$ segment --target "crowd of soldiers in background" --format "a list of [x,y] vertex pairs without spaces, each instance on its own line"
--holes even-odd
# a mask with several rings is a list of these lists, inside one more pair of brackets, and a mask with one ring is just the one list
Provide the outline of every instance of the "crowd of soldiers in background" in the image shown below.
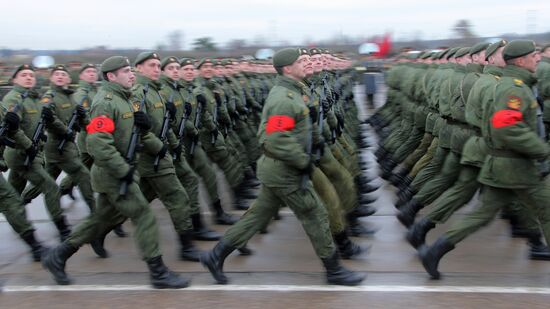
[[[139,172],[139,188],[149,203],[157,197],[167,209],[180,242],[180,260],[199,261],[201,253],[193,244],[193,240],[218,241],[222,235],[207,228],[200,211],[198,192],[199,179],[204,181],[214,224],[234,225],[238,219],[227,212],[218,195],[219,187],[213,163],[221,170],[231,189],[234,210],[247,210],[260,185],[256,175],[256,163],[264,151],[256,136],[261,124],[263,106],[277,80],[277,74],[270,61],[204,58],[199,61],[189,58],[161,57],[154,51],[139,54],[134,62],[131,88],[127,100],[133,104],[134,113],[115,112],[121,120],[134,117],[134,127],[125,128],[127,134],[106,142],[86,133],[107,132],[116,136],[119,127],[104,119],[100,111],[94,110],[97,99],[114,103],[116,90],[111,82],[98,83],[98,74],[106,80],[125,58],[110,57],[99,67],[94,64],[85,64],[77,71],[78,77],[65,65],[56,65],[47,71],[44,93],[37,93],[38,71],[29,64],[19,65],[10,76],[15,86],[2,100],[1,116],[2,172],[9,171],[8,182],[0,176],[1,210],[14,229],[30,247],[35,261],[41,260],[59,284],[69,284],[71,280],[64,271],[67,259],[85,243],[90,243],[95,253],[104,259],[109,256],[103,244],[107,233],[113,230],[123,238],[126,234],[120,225],[128,216],[136,224],[135,236],[149,268],[153,287],[185,287],[190,283],[171,272],[164,264],[158,251],[154,224],[141,222],[149,215],[118,209],[108,222],[90,222],[104,215],[108,204],[125,204],[125,197],[132,201],[134,177]],[[375,200],[367,194],[377,189],[365,175],[367,164],[361,160],[360,151],[368,146],[361,131],[353,91],[357,73],[350,60],[324,49],[299,49],[309,63],[307,77],[303,82],[303,100],[317,137],[308,154],[316,158],[312,182],[328,213],[331,233],[339,253],[325,256],[328,282],[339,284],[358,284],[364,277],[353,276],[336,262],[337,257],[352,258],[364,251],[348,237],[369,235],[375,232],[360,222],[358,218],[372,215],[376,210],[369,205]],[[48,252],[42,245],[35,230],[26,218],[24,205],[42,193],[49,215],[60,233],[61,244]],[[92,214],[72,232],[60,206],[61,195],[71,196],[76,185]],[[99,164],[115,164],[112,154],[96,149],[118,143],[120,138],[129,143],[122,169],[94,173],[102,168]],[[153,132],[152,137],[141,137],[143,144],[151,140],[158,141],[154,155],[147,154],[147,145],[142,146],[133,140],[139,130]],[[243,256],[253,253],[244,244],[237,248]],[[55,181],[62,171],[67,174],[59,186]],[[109,195],[113,188],[118,202],[111,201]],[[134,163],[133,152],[144,152]],[[120,174],[111,180],[108,172]],[[123,101],[115,108],[121,108],[127,104]],[[261,230],[267,233],[267,223]],[[79,83],[71,86],[71,80]]]
[[[547,135],[550,123],[550,45],[536,46],[535,42],[527,40],[506,41],[501,40],[492,44],[480,43],[470,47],[457,47],[433,51],[403,53],[387,74],[388,91],[386,104],[368,120],[380,137],[380,146],[375,154],[381,167],[381,176],[396,186],[399,199],[396,204],[398,220],[409,229],[406,238],[411,245],[418,250],[423,266],[433,279],[440,279],[438,265],[441,258],[465,238],[491,222],[498,212],[511,223],[511,237],[527,237],[530,259],[550,260],[550,252],[547,245],[550,240],[550,188],[544,178],[550,173],[547,161],[550,154]],[[457,211],[472,200],[478,191],[481,196],[480,201],[472,211],[459,220],[430,246],[426,245],[426,234],[438,224],[444,223]],[[418,212],[427,206],[427,211],[421,218],[416,219]]]

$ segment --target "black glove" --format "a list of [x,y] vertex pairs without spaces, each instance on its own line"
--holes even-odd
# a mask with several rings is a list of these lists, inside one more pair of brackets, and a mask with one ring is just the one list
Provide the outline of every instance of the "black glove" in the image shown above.
[[192,106],[191,104],[187,102],[184,106],[185,110],[185,114],[188,118],[191,115],[192,111]]
[[38,149],[35,146],[31,146],[25,150],[26,155],[29,157],[29,161],[32,162],[38,153]]
[[320,103],[323,109],[324,116],[326,119],[326,115],[329,113],[330,109],[331,105],[330,107],[330,102],[327,100],[325,99],[320,102]]
[[6,126],[8,130],[13,131],[17,130],[19,128],[20,120],[19,116],[16,113],[12,112],[7,112],[4,119]]
[[76,109],[77,117],[80,119],[84,119],[86,117],[87,113],[87,112],[84,106],[80,105],[77,105],[75,111]]
[[8,167],[4,160],[0,160],[0,172],[6,172],[8,169]]
[[165,106],[170,115],[171,120],[172,119],[175,119],[177,111],[176,107],[173,102],[168,102],[168,100],[165,104]]
[[133,175],[135,171],[135,167],[131,165],[129,170],[127,174],[121,178],[121,180],[128,183],[132,183],[133,181]]
[[54,120],[54,115],[53,111],[49,108],[47,107],[43,107],[42,110],[42,114],[41,112],[42,117],[46,123],[52,123]]
[[206,104],[206,98],[201,94],[199,94],[196,98],[198,103],[200,104],[204,107]]
[[166,155],[168,148],[166,144],[164,144],[160,151],[157,154],[157,156],[160,158],[158,159],[163,159]]
[[316,106],[309,106],[309,115],[312,123],[317,123],[318,117],[317,111],[315,107]]
[[144,131],[148,131],[151,129],[152,125],[148,115],[145,112],[141,111],[138,111],[134,112],[134,125]]
[[178,159],[181,154],[183,150],[183,144],[181,143],[179,143],[172,151],[173,156],[177,159]]

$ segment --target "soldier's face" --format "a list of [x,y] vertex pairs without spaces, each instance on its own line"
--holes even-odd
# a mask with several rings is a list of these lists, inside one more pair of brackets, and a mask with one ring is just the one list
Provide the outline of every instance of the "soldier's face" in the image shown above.
[[221,77],[219,76],[224,76],[224,73],[223,66],[219,65],[216,65],[214,68],[214,72],[215,76]]
[[496,66],[500,67],[504,67],[506,64],[503,58],[502,53],[504,47],[500,47],[490,58],[489,56],[490,63]]
[[312,62],[314,72],[319,72],[323,70],[323,64],[322,55],[318,54],[311,56],[310,58]]
[[180,78],[179,74],[180,66],[178,63],[170,63],[164,67],[164,69],[162,72],[162,74],[173,80],[179,80]]
[[456,61],[461,65],[465,65],[468,64],[472,62],[472,60],[470,56],[471,55],[465,55],[461,57]]
[[86,69],[80,73],[79,78],[84,81],[90,83],[94,83],[96,82],[98,78],[97,69],[93,68],[88,68]]
[[31,88],[35,86],[36,82],[35,72],[31,70],[20,70],[13,79],[13,83],[22,87],[27,88]]
[[199,70],[201,76],[208,79],[212,78],[214,74],[214,68],[212,64],[210,63],[206,63],[202,65]]
[[539,64],[540,58],[540,54],[536,52],[533,52],[529,54],[522,57],[521,58],[521,62],[518,63],[520,66],[530,71],[531,72],[535,72],[538,62]]
[[192,65],[186,65],[180,68],[180,78],[181,78],[186,81],[191,81],[195,78],[196,74],[196,71],[194,66]]
[[474,62],[481,65],[485,65],[488,63],[485,60],[485,54],[486,56],[485,50],[482,51],[472,56],[473,58],[473,62]]
[[159,79],[161,73],[160,64],[160,60],[156,59],[148,59],[136,67],[139,73],[148,78],[155,81]]
[[51,74],[50,79],[51,83],[55,85],[60,87],[68,85],[70,82],[70,78],[68,73],[64,71],[58,70],[56,70]]
[[306,77],[312,76],[314,72],[313,68],[313,65],[311,61],[311,57],[308,55],[304,55],[300,57],[304,57],[304,69]]
[[129,66],[118,69],[117,71],[107,73],[108,80],[115,83],[120,84],[122,87],[127,88],[131,88],[133,84],[135,77],[134,73],[131,70],[130,66]]
[[284,68],[285,72],[286,75],[291,78],[298,81],[302,80],[306,77],[306,73],[305,71],[306,63],[310,61],[304,56],[300,56],[294,63]]

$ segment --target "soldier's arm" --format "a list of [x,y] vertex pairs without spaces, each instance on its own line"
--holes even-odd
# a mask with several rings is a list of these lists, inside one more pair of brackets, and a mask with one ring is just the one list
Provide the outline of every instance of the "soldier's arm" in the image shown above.
[[[52,103],[49,103],[48,107],[44,106],[44,108],[48,108],[52,110],[53,111],[54,119],[51,123],[46,123],[46,127],[50,133],[57,135],[64,135],[67,131],[67,126],[58,118],[55,103],[51,102]],[[43,100],[47,105],[46,97],[45,97]]]
[[[20,128],[10,134],[10,137],[14,140],[15,144],[15,148],[23,149],[27,149],[31,147],[32,143],[31,139],[27,136],[21,128]],[[22,102],[20,102],[14,98],[4,98],[4,102],[2,104],[2,116],[4,116],[6,111],[14,111],[14,107],[18,104],[21,104],[17,110],[15,111],[21,121],[23,118],[23,111]]]
[[550,147],[538,135],[535,131],[533,131],[525,121],[524,116],[527,112],[534,113],[531,109],[536,108],[537,103],[521,93],[520,91],[505,91],[497,92],[495,99],[495,111],[490,118],[492,132],[491,136],[495,141],[499,141],[505,144],[507,148],[531,158],[536,159],[546,158],[550,153]]
[[[71,98],[76,105],[85,105],[90,106],[91,102],[91,101],[87,93],[81,92],[75,92]],[[89,112],[87,112],[84,118],[80,118],[79,120],[79,124],[81,128],[85,128],[90,122],[90,116]]]
[[[267,117],[261,117],[265,120],[260,124],[259,135],[260,143],[267,156],[281,161],[298,169],[302,169],[306,167],[310,160],[310,156],[304,150],[304,148],[295,137],[293,132],[297,119],[297,115],[301,115],[289,107],[278,108],[276,113],[271,114]],[[301,121],[305,121],[303,118]]]
[[113,134],[115,130],[115,123],[117,116],[108,104],[103,104],[99,102],[92,107],[91,114],[92,119],[90,123],[86,128],[87,132],[86,142],[89,154],[93,157],[95,165],[102,167],[111,172],[111,174],[120,179],[127,174],[130,168],[129,164],[125,160],[122,154],[116,148]]

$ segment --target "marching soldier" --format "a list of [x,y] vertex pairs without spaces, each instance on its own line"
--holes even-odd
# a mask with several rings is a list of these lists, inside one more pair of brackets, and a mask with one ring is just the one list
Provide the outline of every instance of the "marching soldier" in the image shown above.
[[65,272],[65,263],[82,245],[96,240],[98,235],[104,234],[129,217],[134,225],[136,242],[143,258],[149,267],[151,283],[155,288],[183,288],[189,286],[189,280],[181,277],[169,270],[163,262],[158,241],[159,236],[157,223],[148,202],[143,195],[136,181],[138,177],[135,161],[127,161],[124,157],[136,159],[134,153],[128,153],[137,146],[132,142],[143,144],[143,152],[156,153],[160,147],[158,140],[151,131],[152,126],[151,121],[143,110],[134,110],[131,90],[133,75],[128,58],[115,56],[107,59],[101,64],[101,71],[105,80],[94,100],[90,114],[92,119],[87,128],[87,140],[88,150],[94,161],[92,168],[92,181],[94,190],[99,194],[96,210],[79,225],[67,240],[49,252],[43,260],[44,267],[50,271],[57,283],[63,285],[70,284],[71,280]]

